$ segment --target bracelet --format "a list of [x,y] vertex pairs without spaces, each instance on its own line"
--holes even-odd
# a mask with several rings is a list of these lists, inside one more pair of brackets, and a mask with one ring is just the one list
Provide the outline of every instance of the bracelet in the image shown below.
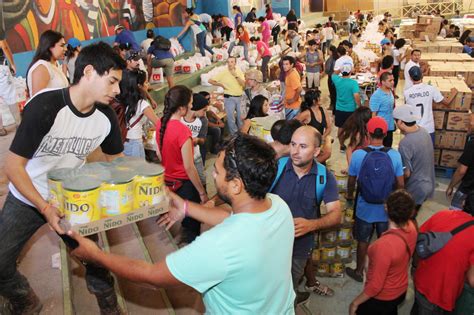
[[185,217],[187,217],[189,213],[188,212],[188,208],[189,204],[188,200],[185,200],[184,203],[183,207],[183,211],[185,215]]
[[205,195],[206,195],[206,192],[202,192],[204,193],[199,193],[200,196]]
[[46,206],[41,209],[41,213],[43,214],[51,205],[48,203]]

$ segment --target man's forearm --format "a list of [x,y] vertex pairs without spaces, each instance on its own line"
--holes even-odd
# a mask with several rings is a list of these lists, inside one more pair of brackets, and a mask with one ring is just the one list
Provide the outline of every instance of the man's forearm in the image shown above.
[[464,176],[464,174],[462,174],[459,167],[458,167],[453,175],[453,176],[450,182],[448,187],[451,188],[453,188],[459,184]]
[[155,264],[151,264],[145,261],[134,259],[128,257],[99,251],[94,259],[94,263],[100,265],[109,270],[117,276],[134,282],[145,283],[160,287],[167,287],[178,284],[180,282],[172,276],[166,264],[165,259]]
[[336,205],[332,206],[333,210],[328,212],[326,215],[318,219],[312,220],[314,225],[314,231],[323,230],[337,225],[340,224],[341,220],[341,212],[340,205],[339,201],[335,201]]
[[220,224],[223,221],[230,216],[230,212],[218,207],[211,208],[203,206],[199,204],[195,203],[190,203],[188,210],[188,215],[193,218],[200,222],[213,226]]

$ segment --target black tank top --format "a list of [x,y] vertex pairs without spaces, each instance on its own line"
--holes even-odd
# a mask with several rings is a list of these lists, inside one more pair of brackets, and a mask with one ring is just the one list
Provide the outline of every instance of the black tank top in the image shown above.
[[318,122],[316,118],[312,109],[311,108],[309,109],[311,117],[311,119],[309,123],[309,125],[314,127],[315,128],[319,131],[321,135],[323,134],[325,129],[326,129],[327,125],[326,119],[324,111],[320,106],[319,109],[321,113],[321,122]]

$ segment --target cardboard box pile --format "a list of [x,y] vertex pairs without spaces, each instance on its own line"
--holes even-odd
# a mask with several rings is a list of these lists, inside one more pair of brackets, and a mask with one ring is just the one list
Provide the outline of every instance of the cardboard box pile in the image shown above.
[[433,105],[433,112],[435,123],[435,165],[448,168],[453,168],[457,167],[457,161],[464,147],[470,122],[470,112],[472,105],[472,92],[465,82],[462,78],[454,77],[425,77],[424,82],[437,87],[444,96],[450,95],[452,87],[456,87],[458,93],[451,103],[447,106],[435,103]]
[[439,31],[442,20],[440,17],[436,17],[428,15],[419,15],[416,24],[409,25],[402,25],[400,28],[400,35],[402,38],[415,39],[419,39],[424,40],[427,38],[431,41],[435,41]]
[[447,53],[437,52],[435,53],[423,53],[421,57],[421,60],[427,62],[473,62],[474,58],[470,57],[468,54],[462,53]]
[[462,53],[463,45],[457,41],[449,40],[444,40],[439,38],[435,41],[430,41],[431,42],[422,41],[412,41],[412,49],[419,49],[423,53]]

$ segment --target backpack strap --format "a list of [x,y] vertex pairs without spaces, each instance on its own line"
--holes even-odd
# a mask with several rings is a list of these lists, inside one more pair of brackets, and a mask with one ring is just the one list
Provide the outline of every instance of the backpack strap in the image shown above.
[[388,231],[384,234],[387,234],[394,235],[403,240],[404,243],[406,247],[406,250],[409,255],[410,258],[412,255],[411,251],[407,242],[405,238],[398,233],[397,233],[394,231]]
[[467,222],[450,231],[450,232],[453,236],[458,233],[471,226],[474,225],[474,220],[471,220]]
[[369,153],[375,151],[375,149],[368,147],[363,148],[361,149],[363,150],[367,153]]
[[379,150],[382,152],[388,153],[391,149],[390,147],[383,147],[383,148]]
[[283,172],[284,169],[289,159],[289,157],[280,157],[282,158],[278,159],[277,172],[276,176],[269,190],[269,192],[272,192],[276,185]]
[[325,189],[327,181],[327,172],[326,167],[322,164],[316,161],[317,165],[317,172],[316,183],[315,188],[316,186],[316,197],[318,205],[320,205],[322,201],[323,195],[323,193]]

